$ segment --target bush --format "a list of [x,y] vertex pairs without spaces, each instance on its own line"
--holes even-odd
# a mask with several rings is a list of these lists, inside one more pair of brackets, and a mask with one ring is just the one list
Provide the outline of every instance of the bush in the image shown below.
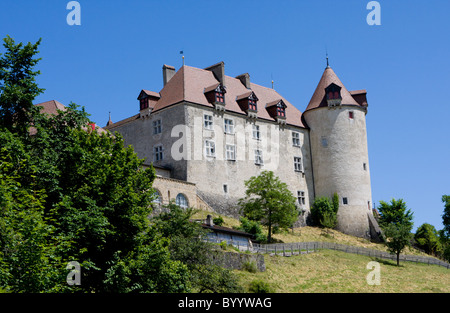
[[337,209],[335,201],[336,196],[335,196],[332,204],[327,197],[322,197],[316,198],[311,208],[311,217],[315,225],[322,227],[328,228],[332,228],[336,225],[337,217]]
[[218,226],[222,226],[224,222],[223,218],[220,215],[219,217],[213,218],[213,223]]
[[249,290],[250,292],[255,293],[273,293],[274,291],[272,287],[266,282],[262,280],[254,280],[250,283]]
[[247,271],[251,273],[256,273],[258,270],[255,262],[253,261],[247,261],[243,263],[243,267],[242,269]]
[[265,242],[267,241],[267,237],[263,234],[261,225],[259,222],[250,220],[244,217],[241,217],[240,220],[241,225],[236,229],[243,231],[244,231],[253,235],[254,235],[256,240],[261,242]]

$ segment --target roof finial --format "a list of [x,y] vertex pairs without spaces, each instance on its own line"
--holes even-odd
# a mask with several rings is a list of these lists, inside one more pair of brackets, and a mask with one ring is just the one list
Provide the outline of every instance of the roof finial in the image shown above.
[[182,65],[184,66],[185,65],[185,61],[184,58],[185,60],[183,49],[182,51],[181,49],[180,54],[182,54]]
[[112,121],[111,118],[111,112],[109,112],[109,119],[107,123],[107,127],[108,126],[114,123]]
[[326,49],[326,56],[327,68],[330,68],[329,64],[329,60],[327,48]]

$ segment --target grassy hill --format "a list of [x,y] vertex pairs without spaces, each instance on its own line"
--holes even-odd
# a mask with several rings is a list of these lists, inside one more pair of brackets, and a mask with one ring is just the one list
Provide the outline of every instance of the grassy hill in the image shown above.
[[[252,281],[259,280],[268,283],[274,292],[281,293],[313,293],[317,292],[334,293],[424,293],[433,292],[446,293],[450,292],[450,270],[439,266],[408,262],[402,262],[398,268],[395,261],[381,260],[370,257],[329,250],[322,250],[315,253],[289,257],[265,255],[266,271],[254,273],[246,271],[234,271],[239,278],[243,286],[248,289]],[[347,235],[334,230],[327,232],[315,227],[303,227],[287,232],[273,235],[276,240],[286,242],[326,241],[375,249],[386,251],[385,245],[374,243],[367,240]],[[369,285],[366,280],[367,275],[372,271],[366,267],[369,261],[376,261],[380,263],[380,285]],[[224,226],[231,227],[239,225],[238,220],[222,216],[225,222]],[[424,254],[414,249],[407,249],[404,254]],[[205,218],[208,212],[199,212],[196,218]],[[214,217],[219,215],[213,213]]]

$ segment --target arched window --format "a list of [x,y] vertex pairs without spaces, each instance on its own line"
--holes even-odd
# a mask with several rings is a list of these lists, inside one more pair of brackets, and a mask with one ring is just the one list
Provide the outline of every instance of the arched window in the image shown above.
[[154,202],[152,203],[158,206],[161,206],[162,204],[162,197],[160,192],[156,189],[154,189],[154,198],[152,202]]
[[184,195],[180,193],[180,194],[177,195],[176,200],[176,205],[177,205],[182,208],[188,208],[188,203],[187,199]]

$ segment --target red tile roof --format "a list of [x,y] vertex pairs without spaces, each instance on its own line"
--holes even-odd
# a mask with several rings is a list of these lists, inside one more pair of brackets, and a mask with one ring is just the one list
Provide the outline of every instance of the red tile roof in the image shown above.
[[[198,104],[213,108],[213,104],[209,103],[204,93],[205,88],[209,89],[219,84],[212,71],[188,66],[182,66],[169,81],[159,93],[161,97],[154,105],[153,112],[163,109],[174,104],[179,103],[184,101]],[[287,124],[301,127],[305,127],[301,119],[301,112],[273,89],[250,83],[251,90],[246,88],[238,78],[225,76],[224,84],[226,88],[225,99],[225,107],[227,111],[245,115],[237,103],[237,99],[254,92],[258,99],[258,112],[257,117],[263,119],[273,121],[275,120],[267,113],[266,105],[275,101],[283,100],[287,107],[286,110]],[[117,126],[117,123],[110,126]]]
[[[341,89],[342,105],[348,105],[363,106],[354,99],[352,95],[346,88],[331,68],[332,67],[327,67],[324,72],[314,93],[305,111],[306,111],[320,107],[324,107],[328,106],[326,99],[325,88],[328,87],[332,82],[342,88]],[[356,91],[355,94],[363,93],[363,91]]]

